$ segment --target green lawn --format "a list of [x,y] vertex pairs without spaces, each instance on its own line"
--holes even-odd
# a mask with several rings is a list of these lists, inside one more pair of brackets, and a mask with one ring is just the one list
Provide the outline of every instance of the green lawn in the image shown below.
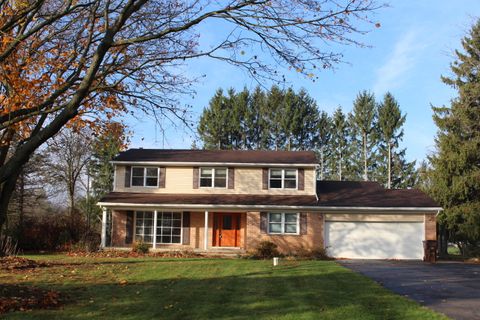
[[403,319],[447,319],[407,299],[394,294],[361,275],[356,274],[332,261],[283,261],[281,265],[273,268],[270,261],[261,261],[237,259],[173,259],[151,258],[74,258],[51,256],[27,256],[29,258],[53,261],[53,266],[38,269],[34,272],[16,272],[0,271],[0,283],[33,285],[63,292],[70,298],[60,310],[39,310],[24,312],[15,312],[0,316],[9,319],[207,319]]

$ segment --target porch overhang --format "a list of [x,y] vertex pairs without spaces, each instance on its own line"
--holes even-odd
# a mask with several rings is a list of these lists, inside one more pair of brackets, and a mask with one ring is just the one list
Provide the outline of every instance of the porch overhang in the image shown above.
[[231,205],[227,204],[223,205],[215,204],[179,204],[165,203],[161,204],[155,203],[132,203],[110,202],[98,202],[97,205],[101,207],[106,207],[111,209],[124,210],[155,209],[178,209],[202,211],[207,210],[211,211],[218,210],[226,210],[243,212],[248,211],[292,211],[290,210],[326,213],[350,213],[354,212],[363,213],[369,212],[384,213],[410,213],[414,214],[423,213],[437,213],[443,209],[440,207],[360,207],[338,206],[309,206],[265,205]]

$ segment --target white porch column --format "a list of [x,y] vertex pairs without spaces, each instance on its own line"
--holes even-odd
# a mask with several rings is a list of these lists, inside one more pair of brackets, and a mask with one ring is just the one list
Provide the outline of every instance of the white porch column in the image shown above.
[[101,248],[105,248],[106,246],[106,238],[107,220],[107,209],[106,207],[102,207],[102,216],[101,235]]
[[209,214],[207,210],[206,209],[205,213],[204,234],[204,250],[207,251],[208,249],[208,216]]
[[153,249],[156,249],[156,245],[157,231],[157,210],[154,210],[154,215],[153,228]]

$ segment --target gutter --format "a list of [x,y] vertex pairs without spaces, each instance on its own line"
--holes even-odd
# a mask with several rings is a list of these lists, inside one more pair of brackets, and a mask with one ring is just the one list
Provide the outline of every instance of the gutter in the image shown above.
[[151,203],[141,204],[107,202],[106,202],[98,202],[97,205],[103,207],[132,208],[171,208],[194,209],[229,209],[246,210],[250,209],[273,210],[305,210],[324,213],[327,212],[339,213],[364,212],[407,213],[416,213],[423,212],[427,213],[434,212],[438,213],[443,209],[439,207],[357,207],[335,206],[296,206],[274,205],[223,205],[201,204],[155,204]]
[[148,161],[110,161],[111,164],[118,165],[129,165],[136,166],[134,165],[155,166],[175,166],[179,167],[192,166],[214,166],[237,167],[287,167],[303,168],[307,167],[315,168],[316,164],[308,163],[292,163],[294,164],[286,163],[247,163],[225,162],[170,162]]

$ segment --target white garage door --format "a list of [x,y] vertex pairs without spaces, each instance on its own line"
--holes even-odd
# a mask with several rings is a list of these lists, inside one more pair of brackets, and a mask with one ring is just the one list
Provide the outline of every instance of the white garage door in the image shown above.
[[328,253],[333,257],[342,258],[369,259],[423,259],[424,224],[421,222],[326,222],[325,229],[325,241]]

